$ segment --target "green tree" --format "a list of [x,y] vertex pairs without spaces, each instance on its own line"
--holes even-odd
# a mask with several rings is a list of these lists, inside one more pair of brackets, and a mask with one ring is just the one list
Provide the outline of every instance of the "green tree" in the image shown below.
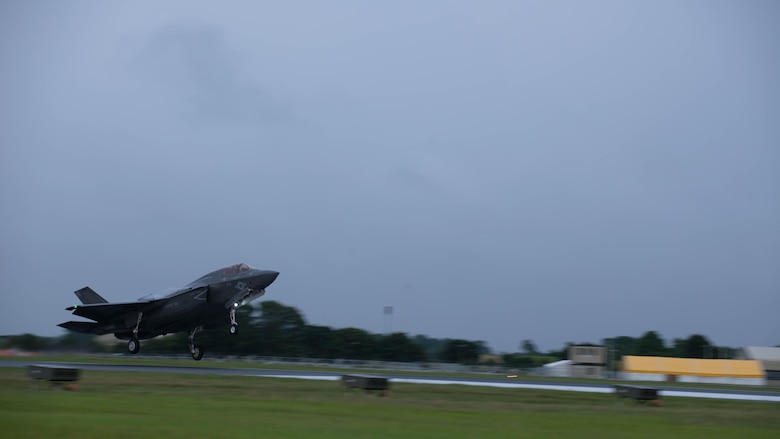
[[424,361],[428,358],[424,351],[420,346],[416,344],[404,333],[394,333],[386,336],[382,336],[377,340],[375,349],[376,359],[387,361],[414,362]]
[[568,351],[570,346],[575,343],[570,342],[566,342],[565,346],[559,350],[552,350],[547,352],[546,355],[547,356],[557,360],[562,360],[568,358]]
[[[226,311],[221,321],[216,321],[214,326],[206,329],[196,335],[196,342],[204,347],[209,354],[240,355],[298,356],[304,351],[300,338],[305,324],[303,317],[297,309],[274,301],[266,301],[258,304],[252,304],[238,308],[236,314],[239,330],[238,334],[232,334],[228,331],[229,319]],[[187,333],[178,333],[142,343],[143,352],[187,352]]]
[[263,301],[260,306],[260,313],[253,315],[253,324],[257,329],[257,342],[261,355],[296,356],[302,355],[305,350],[303,343],[304,329],[306,324],[304,318],[296,308],[284,305],[275,301]]
[[521,348],[522,352],[528,355],[538,355],[538,351],[537,347],[533,341],[529,339],[526,339],[521,342]]
[[45,349],[50,345],[50,340],[47,338],[28,333],[20,335],[9,336],[6,341],[7,347],[14,348],[29,352],[36,352]]
[[683,340],[676,340],[675,347],[675,351],[678,351],[681,357],[690,358],[713,358],[713,347],[707,338],[699,334],[694,334]]
[[85,334],[69,331],[59,337],[58,337],[52,341],[52,347],[61,350],[88,352],[97,352],[102,350],[101,346],[97,344],[95,340],[96,336],[92,334]]
[[472,342],[475,343],[477,347],[478,354],[481,355],[491,354],[492,353],[491,349],[485,341],[479,340],[481,341],[476,341]]
[[439,359],[445,362],[451,363],[474,364],[478,361],[480,353],[485,348],[479,344],[481,343],[460,339],[448,339],[443,345],[442,350],[439,354]]
[[304,349],[304,355],[308,357],[319,358],[333,358],[332,352],[328,349],[331,342],[333,330],[329,327],[325,326],[310,325],[306,325],[303,329],[301,337],[301,341]]
[[[239,334],[232,334],[228,331],[229,319],[227,312],[223,316],[221,322],[213,327],[204,330],[196,335],[196,343],[203,345],[207,353],[229,355],[257,355],[261,348],[258,342],[259,338],[259,330],[253,316],[259,313],[259,309],[252,305],[239,307],[236,312],[236,319],[239,325]],[[163,349],[172,349],[176,352],[186,352],[188,344],[186,332],[164,337]],[[144,351],[149,352],[146,347],[142,345]]]
[[619,336],[612,339],[614,348],[620,356],[625,355],[636,355],[638,347],[638,341],[634,337],[626,336]]
[[425,353],[427,358],[432,359],[438,358],[438,355],[441,351],[445,342],[445,340],[438,339],[429,337],[424,335],[415,335],[412,339],[412,341],[423,349]]
[[373,359],[375,349],[374,337],[366,331],[358,328],[344,328],[332,331],[330,342],[328,346],[332,358],[337,358],[363,360]]
[[505,354],[502,356],[504,363],[504,365],[508,367],[527,369],[532,368],[536,366],[536,357],[527,355],[511,354]]
[[636,353],[637,355],[652,356],[664,356],[669,354],[662,338],[654,331],[648,331],[637,340],[637,348]]
[[[141,341],[140,354],[186,354],[188,345],[187,334],[181,333],[176,333],[157,337],[151,339]],[[214,349],[215,345],[208,341],[204,344],[199,336],[197,342],[203,344],[209,354],[220,353]],[[116,352],[122,353],[127,352],[126,343],[119,343],[115,345]]]

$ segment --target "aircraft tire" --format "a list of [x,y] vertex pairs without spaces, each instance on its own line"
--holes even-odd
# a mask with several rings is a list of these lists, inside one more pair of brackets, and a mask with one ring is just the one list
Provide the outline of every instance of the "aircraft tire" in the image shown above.
[[134,338],[133,338],[128,341],[128,351],[132,354],[136,354],[139,352],[140,348],[140,343],[138,339]]
[[238,325],[234,324],[232,325],[231,325],[229,330],[232,335],[236,335],[238,332]]
[[192,355],[192,357],[195,361],[199,361],[203,358],[203,354],[204,354],[202,346],[196,343],[193,347],[191,355]]

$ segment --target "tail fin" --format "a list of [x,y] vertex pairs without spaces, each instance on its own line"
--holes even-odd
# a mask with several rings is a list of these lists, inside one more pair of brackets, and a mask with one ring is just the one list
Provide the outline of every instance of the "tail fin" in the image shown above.
[[105,299],[89,287],[85,287],[81,289],[76,291],[75,290],[75,295],[80,299],[82,303],[86,305],[90,304],[109,303]]

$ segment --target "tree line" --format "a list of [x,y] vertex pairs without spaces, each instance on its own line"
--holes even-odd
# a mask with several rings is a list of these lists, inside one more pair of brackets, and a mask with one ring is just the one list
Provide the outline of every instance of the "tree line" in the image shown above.
[[704,335],[694,334],[686,338],[674,338],[668,345],[656,331],[648,331],[636,339],[629,336],[621,336],[602,340],[602,344],[613,349],[621,355],[658,356],[688,358],[732,358],[735,350],[729,347],[713,345]]
[[[299,310],[275,301],[263,301],[258,305],[253,304],[239,308],[236,315],[239,326],[239,335],[232,335],[224,328],[207,329],[197,334],[197,340],[210,354],[221,355],[299,357],[311,358],[419,362],[437,361],[470,364],[477,363],[480,355],[490,352],[485,342],[456,339],[437,339],[422,335],[410,336],[405,333],[378,334],[352,327],[336,329],[326,326],[308,324]],[[0,348],[13,348],[33,352],[52,350],[63,351],[126,352],[125,343],[105,345],[98,343],[95,336],[69,332],[59,337],[51,338],[26,334],[3,337],[0,341]],[[178,333],[142,341],[140,353],[155,354],[178,354],[186,351],[187,333]]]
[[[410,362],[436,361],[466,363],[477,363],[480,354],[490,352],[485,342],[454,339],[437,339],[420,335],[410,336],[405,333],[378,334],[352,327],[336,329],[326,326],[308,324],[299,310],[275,301],[263,301],[259,305],[241,307],[237,313],[240,332],[239,336],[230,335],[224,328],[207,329],[198,335],[198,342],[215,354],[258,356],[268,356]],[[180,352],[182,346],[186,346],[186,334],[176,334],[144,342],[143,346],[144,352]]]
[[[437,361],[450,363],[475,364],[486,354],[491,354],[491,350],[485,342],[460,339],[439,339],[421,335],[410,336],[405,333],[377,334],[357,328],[335,328],[308,324],[299,310],[276,301],[264,301],[259,304],[238,308],[237,315],[241,335],[232,335],[224,328],[208,329],[198,334],[198,341],[211,353],[219,355],[301,357],[311,358],[419,362]],[[696,334],[684,339],[674,339],[668,346],[656,331],[649,331],[639,337],[621,336],[602,340],[601,344],[611,349],[615,359],[625,355],[671,356],[693,358],[725,358],[730,348],[713,346],[704,336]],[[0,348],[16,348],[28,351],[63,350],[99,351],[107,348],[97,343],[94,336],[75,333],[68,333],[56,338],[39,337],[29,334],[5,337],[0,343]],[[526,339],[520,343],[518,352],[488,357],[488,362],[500,363],[512,367],[528,368],[567,358],[569,346],[575,343],[567,343],[562,349],[540,352],[532,340]],[[181,353],[187,346],[186,334],[178,333],[142,342],[142,353],[161,354]],[[125,352],[124,344],[120,343],[108,348],[115,352]]]

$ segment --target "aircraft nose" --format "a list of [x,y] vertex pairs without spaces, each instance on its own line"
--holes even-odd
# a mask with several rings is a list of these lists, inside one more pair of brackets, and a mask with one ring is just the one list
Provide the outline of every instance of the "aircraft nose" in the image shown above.
[[271,270],[261,270],[258,274],[259,278],[260,278],[264,288],[273,283],[278,276],[279,272]]

